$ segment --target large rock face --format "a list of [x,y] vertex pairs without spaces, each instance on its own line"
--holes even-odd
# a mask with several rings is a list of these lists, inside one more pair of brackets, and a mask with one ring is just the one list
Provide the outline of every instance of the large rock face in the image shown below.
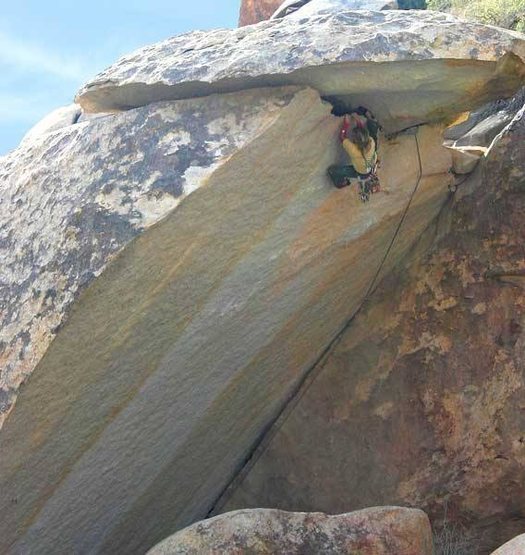
[[437,12],[409,11],[354,11],[334,9],[327,14],[279,19],[240,29],[191,33],[149,46],[121,59],[90,82],[78,93],[77,100],[86,111],[103,111],[141,106],[149,102],[189,97],[263,86],[288,85],[312,86],[324,96],[334,97],[347,105],[366,105],[375,113],[387,132],[397,131],[418,123],[440,120],[493,99],[512,95],[525,81],[525,40],[521,34],[467,22]]
[[[436,13],[356,12],[340,10],[303,19],[294,17],[237,30],[190,34],[148,47],[122,59],[84,88],[78,99],[85,110],[120,112],[66,127],[33,135],[15,152],[0,159],[0,449],[0,553],[141,553],[175,530],[207,515],[338,332],[354,315],[377,283],[400,261],[442,209],[448,197],[453,152],[442,147],[443,120],[454,112],[515,91],[523,81],[525,43],[520,35],[464,22]],[[430,121],[413,132],[380,138],[382,192],[362,206],[354,189],[335,190],[326,178],[326,167],[345,158],[336,137],[341,122],[321,95],[334,95],[339,102],[363,103],[376,111],[387,132]],[[440,453],[408,476],[402,467],[402,486],[361,480],[352,491],[340,485],[338,471],[346,478],[348,464],[327,473],[334,479],[321,498],[315,478],[304,480],[301,500],[331,504],[337,493],[353,504],[364,484],[383,495],[428,505],[434,478],[449,485],[436,468]],[[496,351],[477,346],[474,355],[496,356],[505,377],[503,397],[520,389],[503,356],[517,334],[519,302]],[[469,224],[480,234],[490,228],[497,206],[520,208],[510,193],[494,204],[476,206],[483,216]],[[485,515],[491,512],[472,496],[484,477],[475,467],[457,505]],[[522,159],[508,146],[495,170],[501,181]],[[458,389],[425,399],[427,413],[445,398],[452,413]],[[285,472],[266,493],[283,501],[289,479]],[[343,462],[356,432],[345,425],[338,460]],[[393,339],[383,364],[409,356]],[[382,308],[389,330],[401,325],[393,308]],[[487,237],[463,255],[499,245]],[[471,456],[475,445],[458,439],[454,448]],[[494,298],[502,303],[518,293],[499,293],[499,282],[494,282]],[[448,441],[437,418],[435,443]],[[428,337],[413,329],[406,344],[422,340]],[[496,404],[499,380],[494,378],[495,413],[504,405]],[[473,394],[472,414],[484,404]],[[258,499],[258,480],[246,498]],[[494,453],[483,444],[482,460]],[[503,327],[503,317],[486,311]],[[399,451],[389,445],[386,451],[394,458]],[[365,380],[373,380],[375,365]]]
[[432,555],[432,532],[428,518],[422,511],[395,507],[382,507],[369,509],[353,513],[331,516],[320,513],[293,513],[268,509],[242,510],[203,521],[179,532],[149,551],[147,555],[201,555],[207,553],[241,555],[252,553],[271,555],[285,553],[289,555],[311,554],[342,555]]
[[[403,231],[382,270],[387,272],[438,213],[447,196],[451,155],[441,144],[441,127],[423,127],[416,138],[410,134],[381,142],[383,194],[375,195],[365,209],[352,189],[338,191],[325,179],[326,168],[340,156],[337,132],[340,122],[314,90],[275,89],[157,104],[73,126],[38,139],[1,160],[4,291],[11,308],[2,314],[3,412],[10,415],[0,435],[0,551],[69,553],[79,547],[98,552],[141,552],[177,528],[204,517],[262,433],[335,333],[359,306],[376,273],[420,174],[417,145],[422,155],[422,180]],[[276,148],[285,138],[290,147]]]
[[272,506],[289,510],[320,510],[338,512],[387,502],[412,504],[426,510],[437,525],[443,517],[467,528],[476,553],[487,553],[524,529],[523,500],[525,496],[525,417],[523,402],[525,391],[525,218],[525,109],[518,114],[509,129],[497,141],[479,172],[461,187],[453,207],[441,215],[441,222],[452,221],[450,231],[427,256],[408,267],[403,267],[382,286],[373,302],[357,317],[308,388],[302,391],[253,459],[254,465],[246,468],[226,508]]

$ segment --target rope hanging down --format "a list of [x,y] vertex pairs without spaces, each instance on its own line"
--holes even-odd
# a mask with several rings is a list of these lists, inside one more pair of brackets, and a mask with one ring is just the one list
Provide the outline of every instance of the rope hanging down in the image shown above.
[[358,308],[352,317],[348,320],[307,371],[296,386],[275,418],[267,425],[231,480],[222,491],[213,504],[206,517],[212,516],[216,508],[218,508],[221,501],[236,482],[242,478],[255,464],[263,453],[265,448],[282,427],[294,408],[309,390],[324,367],[328,356],[337,346],[355,318],[361,311],[373,290],[400,233],[402,227],[421,182],[423,174],[423,167],[418,137],[416,128],[414,135],[418,162],[418,176],[414,187],[388,247],[368,288]]

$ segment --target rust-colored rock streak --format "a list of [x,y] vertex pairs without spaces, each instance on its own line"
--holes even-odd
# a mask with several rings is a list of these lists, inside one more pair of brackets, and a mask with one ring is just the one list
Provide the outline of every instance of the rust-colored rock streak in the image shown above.
[[438,525],[443,516],[464,527],[478,553],[487,553],[522,531],[525,524],[525,266],[525,150],[525,108],[490,151],[486,161],[460,191],[452,208],[441,217],[450,219],[450,229],[428,254],[388,279],[353,324],[303,397],[280,423],[255,465],[245,476],[226,509],[267,505],[289,510],[319,510],[336,513],[381,504],[408,504],[424,509]]
[[282,0],[242,0],[240,9],[239,20],[239,26],[244,26],[257,23],[269,19],[278,7],[282,4]]

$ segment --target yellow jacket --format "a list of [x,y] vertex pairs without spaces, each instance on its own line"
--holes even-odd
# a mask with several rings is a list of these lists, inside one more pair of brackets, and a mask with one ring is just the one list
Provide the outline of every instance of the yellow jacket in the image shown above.
[[342,145],[349,156],[352,164],[356,171],[360,174],[369,174],[374,168],[377,161],[377,157],[375,141],[370,137],[369,144],[364,154],[361,151],[357,145],[352,142],[347,138],[344,139]]

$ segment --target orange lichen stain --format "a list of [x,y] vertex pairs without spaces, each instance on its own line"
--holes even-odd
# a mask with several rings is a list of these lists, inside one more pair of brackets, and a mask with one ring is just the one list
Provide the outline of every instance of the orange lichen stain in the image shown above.
[[471,312],[475,314],[480,315],[485,314],[487,309],[487,306],[485,302],[480,302],[482,303],[477,303],[473,308]]
[[470,285],[484,280],[483,276],[476,277],[473,272],[470,266],[470,260],[465,258],[458,262],[456,266],[457,273],[458,273],[461,280],[462,287],[466,288]]
[[457,115],[450,124],[449,127],[452,127],[460,124],[468,120],[468,119],[470,115],[470,111],[466,111]]
[[444,446],[447,452],[451,454],[462,448],[464,443],[465,429],[469,427],[465,420],[465,406],[462,394],[451,392],[445,392],[441,400],[441,408],[440,415],[436,422],[437,426],[444,441]]
[[424,332],[416,337],[404,337],[402,342],[398,350],[398,356],[409,355],[413,354],[421,350],[426,349],[439,355],[443,355],[450,351],[453,345],[453,341],[450,337],[443,335],[434,335],[428,332]]
[[395,405],[394,403],[389,401],[389,402],[384,403],[379,406],[374,410],[374,414],[378,416],[384,420],[387,420],[395,409]]
[[416,294],[421,295],[429,291],[433,293],[435,297],[440,298],[442,297],[440,283],[443,279],[448,268],[453,261],[453,255],[440,259],[439,263],[432,263],[432,272],[425,275],[423,279],[419,280],[416,284],[414,289]]
[[393,355],[390,351],[381,352],[378,363],[371,366],[368,373],[359,380],[354,389],[354,398],[356,403],[365,403],[369,401],[376,387],[387,380],[394,367],[395,360]]
[[439,312],[445,311],[456,306],[457,306],[458,302],[456,298],[452,297],[447,298],[434,301],[430,302],[429,306],[433,308]]

